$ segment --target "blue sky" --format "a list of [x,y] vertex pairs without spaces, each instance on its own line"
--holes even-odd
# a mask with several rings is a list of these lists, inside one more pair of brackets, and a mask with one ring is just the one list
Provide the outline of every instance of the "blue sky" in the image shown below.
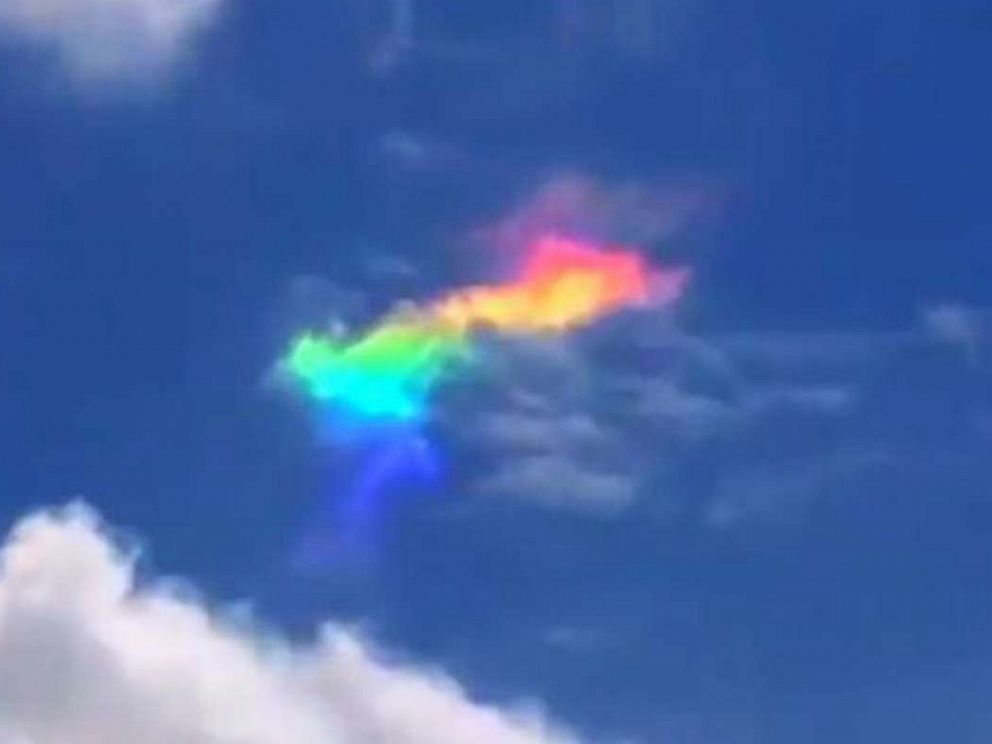
[[[992,222],[987,205],[992,117],[983,82],[992,62],[992,12],[975,0],[806,3],[657,0],[654,34],[592,32],[564,47],[552,3],[419,0],[408,46],[388,47],[388,27],[360,33],[362,2],[185,2],[172,28],[123,17],[94,32],[100,0],[62,0],[40,21],[28,0],[0,0],[0,326],[5,343],[0,404],[0,519],[6,529],[30,512],[80,498],[147,547],[148,574],[184,576],[215,604],[249,601],[261,624],[306,645],[323,621],[359,622],[380,645],[418,665],[443,667],[474,699],[500,705],[533,698],[582,740],[703,744],[985,741],[992,735],[992,541]],[[639,244],[659,261],[693,266],[693,289],[675,311],[626,315],[556,344],[492,342],[485,372],[446,398],[435,432],[444,462],[443,486],[397,499],[370,560],[300,575],[285,562],[295,539],[347,482],[350,464],[318,442],[297,404],[270,384],[269,370],[295,328],[332,316],[354,321],[487,270],[485,227],[508,241],[535,224]]]

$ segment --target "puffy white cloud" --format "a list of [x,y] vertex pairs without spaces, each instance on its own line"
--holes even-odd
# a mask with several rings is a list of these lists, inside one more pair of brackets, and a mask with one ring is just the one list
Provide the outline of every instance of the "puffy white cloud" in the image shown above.
[[298,648],[256,632],[163,584],[140,586],[135,584],[135,553],[115,546],[90,512],[78,506],[67,511],[34,515],[18,525],[0,553],[0,742],[7,744],[433,744],[568,744],[576,739],[551,727],[534,708],[512,712],[471,702],[462,689],[443,673],[385,661],[369,643],[350,631],[328,625],[316,645]]
[[52,50],[71,76],[80,82],[98,84],[160,80],[165,77],[184,61],[196,36],[217,17],[224,0],[0,0],[0,29],[5,35]]

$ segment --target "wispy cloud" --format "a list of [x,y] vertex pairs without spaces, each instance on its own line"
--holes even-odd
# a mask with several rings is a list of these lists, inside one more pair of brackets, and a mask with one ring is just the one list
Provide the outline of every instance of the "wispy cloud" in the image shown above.
[[[685,499],[694,502],[704,523],[723,528],[756,521],[800,518],[822,495],[858,490],[851,485],[892,465],[889,450],[907,456],[900,428],[878,423],[878,412],[913,403],[891,402],[889,380],[909,380],[891,394],[928,396],[929,374],[912,376],[936,358],[967,370],[985,349],[982,311],[927,314],[919,325],[895,332],[690,334],[680,330],[669,312],[638,315],[550,346],[493,343],[487,361],[495,378],[514,389],[509,395],[494,390],[478,392],[472,416],[448,420],[473,462],[484,463],[473,478],[477,492],[587,513],[616,515],[635,505]],[[705,488],[685,484],[680,474],[705,462]],[[975,399],[975,411],[983,411],[981,394]]]
[[786,522],[801,519],[814,500],[827,497],[848,485],[862,475],[886,464],[886,457],[884,452],[856,446],[846,450],[814,454],[808,458],[775,463],[750,464],[738,471],[729,472],[719,480],[716,493],[704,512],[705,522],[710,526],[723,529],[759,522]]
[[981,355],[992,339],[992,311],[957,303],[946,303],[929,308],[924,314],[924,327],[937,340],[962,349],[973,363],[978,363]]
[[217,744],[224,741],[245,744],[466,744],[568,744],[577,740],[548,723],[532,705],[509,710],[474,703],[456,683],[440,671],[384,659],[382,652],[352,631],[328,624],[316,645],[295,647],[250,628],[247,622],[215,611],[166,584],[135,585],[135,553],[118,548],[90,512],[78,507],[67,511],[37,514],[20,522],[0,553],[0,741],[59,744]]
[[598,467],[591,467],[566,453],[551,453],[515,456],[512,466],[504,466],[479,481],[477,488],[479,493],[490,495],[519,497],[547,506],[607,515],[619,513],[634,503],[638,496],[637,481],[627,473],[619,469],[611,471]]
[[13,40],[42,48],[52,53],[72,80],[86,86],[158,83],[168,79],[180,65],[187,61],[199,34],[213,22],[221,11],[224,0],[1,0],[0,5],[0,33]]
[[544,178],[535,192],[531,193],[502,220],[482,231],[482,236],[492,243],[518,246],[539,233],[556,232],[588,236],[599,240],[634,245],[649,245],[671,236],[699,215],[700,210],[715,203],[716,191],[706,183],[651,185],[639,182],[609,183],[576,173],[563,172]]

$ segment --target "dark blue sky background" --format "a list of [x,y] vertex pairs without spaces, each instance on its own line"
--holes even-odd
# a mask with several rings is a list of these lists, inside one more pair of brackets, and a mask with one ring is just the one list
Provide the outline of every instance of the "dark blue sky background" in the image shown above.
[[[532,693],[595,742],[609,736],[682,743],[983,742],[992,737],[992,322],[992,217],[990,213],[992,10],[976,0],[822,2],[670,0],[669,21],[652,57],[631,59],[605,50],[559,56],[538,3],[463,1],[424,21],[423,46],[378,75],[369,71],[354,25],[354,3],[233,1],[187,76],[154,95],[105,97],[58,89],[22,49],[0,52],[0,330],[4,343],[0,397],[0,517],[6,525],[30,509],[80,496],[149,543],[157,570],[186,575],[221,599],[255,598],[264,618],[302,635],[326,617],[363,618],[391,645],[447,666],[477,694],[500,700]],[[450,468],[445,493],[415,500],[389,517],[380,555],[368,566],[297,577],[283,566],[289,543],[344,477],[315,443],[305,417],[263,381],[299,315],[299,277],[319,277],[378,302],[465,278],[474,262],[459,250],[459,236],[512,210],[552,174],[568,171],[609,183],[706,183],[713,203],[692,225],[646,247],[661,257],[692,263],[698,276],[679,321],[685,335],[726,357],[749,386],[827,384],[857,391],[853,409],[821,418],[779,403],[697,447],[665,449],[666,469],[631,508],[610,516],[471,496],[470,475],[497,467],[477,453]],[[692,353],[679,346],[693,393],[724,404],[738,394],[717,391]],[[375,269],[372,254],[400,260],[413,271],[407,279]],[[741,518],[714,517],[727,495],[748,494]],[[605,366],[650,363],[607,350]],[[948,307],[952,328],[926,313]]]

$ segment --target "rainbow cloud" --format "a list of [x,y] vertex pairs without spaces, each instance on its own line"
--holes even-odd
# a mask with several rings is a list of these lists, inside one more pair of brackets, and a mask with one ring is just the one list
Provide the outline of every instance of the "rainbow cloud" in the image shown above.
[[395,313],[356,338],[344,339],[310,331],[295,338],[281,365],[315,403],[349,425],[416,424],[427,421],[431,396],[441,382],[472,356],[473,333],[486,328],[507,335],[540,335],[561,334],[628,307],[676,301],[690,276],[688,269],[653,270],[641,255],[627,248],[604,249],[578,240],[549,235],[532,242],[515,279],[499,284],[473,286],[452,291],[432,303]]
[[434,481],[440,468],[423,427],[430,420],[430,403],[438,387],[472,360],[476,333],[485,329],[506,335],[559,335],[626,308],[677,300],[690,276],[686,269],[659,270],[651,268],[642,256],[627,248],[605,248],[573,239],[546,236],[530,244],[515,278],[504,283],[472,286],[448,292],[434,301],[393,313],[355,338],[345,338],[327,333],[306,332],[296,337],[280,366],[316,406],[323,423],[339,441],[358,445],[362,461],[355,481],[328,505],[330,521],[313,520],[292,562],[302,568],[318,566],[326,559],[353,549],[364,551],[374,539],[379,513],[385,508],[387,493],[400,482],[413,486]]

